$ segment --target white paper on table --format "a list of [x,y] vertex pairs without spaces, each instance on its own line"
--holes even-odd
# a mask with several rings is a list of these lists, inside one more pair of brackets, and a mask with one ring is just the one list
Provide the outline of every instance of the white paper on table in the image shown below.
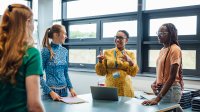
[[61,101],[68,104],[72,104],[85,103],[86,101],[80,98],[76,97],[62,97]]

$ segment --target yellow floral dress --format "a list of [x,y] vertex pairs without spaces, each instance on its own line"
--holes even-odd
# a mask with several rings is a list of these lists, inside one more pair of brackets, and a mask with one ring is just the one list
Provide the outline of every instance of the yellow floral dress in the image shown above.
[[[95,67],[95,68],[97,75],[104,76],[106,76],[106,80],[105,82],[106,86],[111,87],[117,87],[118,89],[118,95],[121,96],[134,97],[134,91],[133,89],[131,77],[135,76],[137,73],[139,69],[137,65],[134,53],[127,50],[124,50],[129,57],[134,61],[134,65],[133,66],[129,66],[129,63],[125,61],[124,62],[120,59],[123,55],[123,54],[118,48],[114,48],[112,49],[106,50],[104,53],[105,59],[101,62],[103,63],[98,62]],[[117,73],[118,75],[119,76],[115,77]]]

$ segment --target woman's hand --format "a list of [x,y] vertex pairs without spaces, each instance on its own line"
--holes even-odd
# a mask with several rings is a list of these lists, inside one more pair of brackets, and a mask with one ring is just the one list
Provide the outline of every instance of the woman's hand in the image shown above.
[[74,90],[75,89],[71,88],[70,91],[72,97],[78,96],[77,95]]
[[100,53],[97,57],[100,63],[102,63],[102,61],[105,57],[102,52],[101,50]]
[[156,100],[156,98],[142,102],[142,105],[157,105],[159,101]]
[[63,98],[59,96],[56,92],[52,91],[51,90],[50,95],[53,100],[59,101]]
[[133,66],[134,64],[132,60],[127,54],[128,53],[124,52],[122,57],[121,60],[124,61],[128,62],[130,66]]

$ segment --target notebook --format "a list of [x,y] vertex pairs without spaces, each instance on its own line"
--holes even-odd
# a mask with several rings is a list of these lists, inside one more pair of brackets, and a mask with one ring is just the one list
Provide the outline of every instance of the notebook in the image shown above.
[[105,100],[118,101],[118,92],[117,88],[113,87],[109,87],[95,86],[91,86],[91,88],[92,98],[96,100]]
[[85,103],[86,101],[80,98],[76,97],[62,97],[61,101],[68,104],[72,104]]

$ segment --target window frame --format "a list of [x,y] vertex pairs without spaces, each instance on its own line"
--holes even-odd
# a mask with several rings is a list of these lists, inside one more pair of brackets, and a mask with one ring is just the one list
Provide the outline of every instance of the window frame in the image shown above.
[[[135,12],[124,13],[116,14],[110,14],[101,16],[87,17],[74,18],[70,19],[63,18],[62,20],[63,24],[67,27],[65,28],[68,29],[68,25],[75,24],[91,22],[92,21],[97,23],[97,34],[96,39],[92,39],[74,40],[76,39],[66,41],[65,45],[67,49],[73,48],[96,47],[97,56],[102,48],[113,48],[114,46],[114,38],[110,37],[111,38],[103,38],[103,23],[106,22],[124,21],[132,19],[137,21],[137,37],[135,38],[130,38],[128,44],[125,46],[128,48],[135,49],[136,47],[137,55],[137,63],[140,69],[139,70],[138,76],[151,77],[156,77],[155,69],[157,68],[153,67],[148,67],[148,50],[155,50],[153,49],[159,50],[161,49],[163,45],[159,43],[156,37],[154,36],[149,36],[149,33],[150,19],[165,18],[174,17],[195,16],[193,15],[197,16],[197,26],[196,30],[197,34],[195,35],[180,35],[179,38],[179,42],[181,46],[182,50],[196,50],[196,68],[195,70],[187,69],[183,69],[183,75],[185,79],[196,80],[200,80],[200,47],[197,46],[200,44],[200,16],[199,12],[200,8],[200,5],[179,7],[168,8],[166,9],[144,10],[143,9],[143,5],[140,4],[145,4],[145,0],[138,0],[138,10]],[[86,69],[90,68],[88,69],[94,68],[95,65],[87,65]],[[75,65],[71,66],[68,67],[72,68],[74,67],[78,68],[81,66]],[[63,0],[63,4],[67,2],[73,0]],[[61,14],[66,16],[66,12]]]
[[[76,68],[80,68],[93,69],[93,68],[95,64],[91,64],[79,63],[69,63],[69,67]],[[96,50],[96,54],[95,59],[97,55],[97,50],[99,49],[95,46],[80,46],[82,47],[76,46],[69,46],[68,49],[95,49]],[[65,45],[65,47],[66,47],[66,46]],[[69,55],[69,54],[68,53],[68,55]]]
[[[135,21],[137,21],[137,15],[132,15],[134,16],[124,16],[120,17],[122,16],[116,17],[106,18],[101,20],[101,24],[102,28],[101,26],[101,32],[100,32],[102,36],[101,39],[104,43],[105,42],[110,41],[108,42],[113,41],[114,37],[109,37],[103,38],[103,23],[115,22],[126,21],[132,21],[130,20]],[[132,36],[129,38],[129,42],[135,42],[137,40],[137,36]]]

